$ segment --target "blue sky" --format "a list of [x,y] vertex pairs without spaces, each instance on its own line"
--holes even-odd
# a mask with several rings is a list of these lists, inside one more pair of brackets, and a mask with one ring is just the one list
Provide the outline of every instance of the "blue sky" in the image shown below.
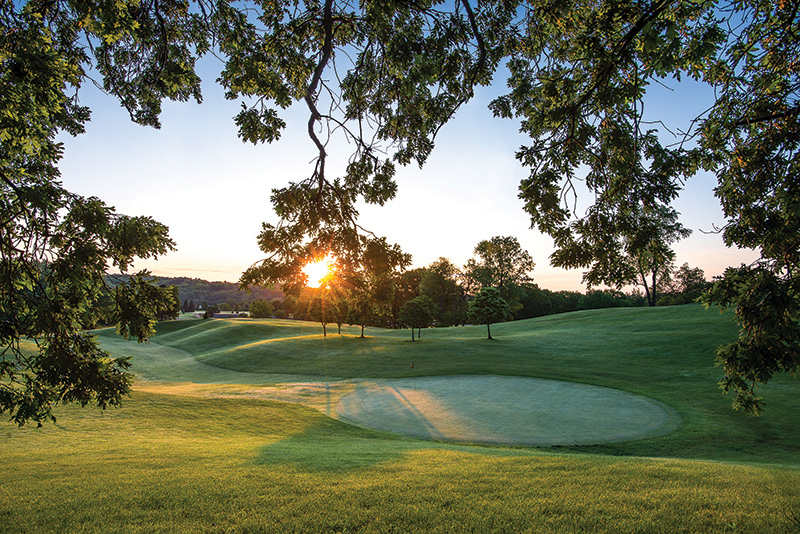
[[[94,110],[85,135],[74,138],[64,136],[65,155],[61,165],[63,185],[78,194],[97,196],[124,214],[150,216],[167,225],[179,249],[155,262],[139,260],[134,268],[146,268],[158,275],[236,281],[243,270],[264,256],[255,243],[263,221],[276,222],[269,199],[271,190],[309,175],[315,148],[306,134],[307,110],[300,104],[281,114],[289,125],[279,142],[255,146],[239,141],[233,117],[241,107],[238,101],[225,101],[221,88],[214,83],[219,64],[213,58],[202,60],[204,103],[165,103],[161,130],[136,126],[116,101],[88,84],[81,90],[81,102]],[[500,235],[514,235],[535,260],[534,281],[546,289],[583,290],[580,271],[551,268],[548,258],[553,251],[552,240],[529,228],[529,221],[517,196],[518,183],[528,172],[514,159],[515,150],[526,141],[515,121],[494,119],[486,105],[503,90],[502,85],[484,88],[440,131],[436,148],[423,169],[413,166],[397,169],[398,196],[383,207],[361,206],[362,224],[412,254],[414,266],[425,266],[442,255],[463,266],[479,241]],[[755,260],[755,251],[726,249],[719,235],[702,233],[725,223],[717,201],[713,196],[714,177],[706,174],[691,179],[676,206],[685,225],[695,233],[675,246],[677,262],[703,268],[708,278],[720,274],[726,266]],[[684,83],[678,92],[654,87],[645,107],[648,115],[682,123],[707,106],[710,90]],[[349,153],[345,144],[333,159],[329,173],[342,165]]]

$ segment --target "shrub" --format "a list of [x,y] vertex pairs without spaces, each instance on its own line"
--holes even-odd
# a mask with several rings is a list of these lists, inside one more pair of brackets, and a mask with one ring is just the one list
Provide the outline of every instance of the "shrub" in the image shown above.
[[257,299],[252,302],[249,307],[250,314],[255,318],[267,318],[272,316],[274,310],[272,305],[268,302],[261,299]]

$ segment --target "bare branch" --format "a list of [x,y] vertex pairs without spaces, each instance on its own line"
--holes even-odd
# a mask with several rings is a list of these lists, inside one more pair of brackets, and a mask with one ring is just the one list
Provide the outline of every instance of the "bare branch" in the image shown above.
[[324,146],[317,136],[314,130],[315,123],[321,119],[321,115],[316,106],[316,100],[318,96],[318,88],[322,75],[332,56],[333,48],[333,0],[326,0],[323,15],[323,27],[325,35],[322,50],[322,56],[318,62],[306,92],[304,99],[311,113],[308,123],[308,134],[316,146],[319,152],[319,157],[315,171],[315,175],[321,189],[325,181],[325,165],[327,154]]

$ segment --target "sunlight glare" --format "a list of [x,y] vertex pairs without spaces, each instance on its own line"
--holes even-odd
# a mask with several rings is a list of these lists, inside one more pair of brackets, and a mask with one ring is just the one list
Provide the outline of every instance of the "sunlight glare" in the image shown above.
[[303,268],[303,273],[308,277],[307,286],[311,288],[319,288],[324,279],[330,275],[333,271],[334,266],[333,261],[329,256],[327,256],[319,261],[306,264]]

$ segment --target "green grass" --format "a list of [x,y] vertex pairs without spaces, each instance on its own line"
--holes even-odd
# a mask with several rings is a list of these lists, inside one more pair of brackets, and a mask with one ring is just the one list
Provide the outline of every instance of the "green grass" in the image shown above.
[[[716,387],[722,371],[713,365],[715,347],[735,338],[737,329],[731,315],[692,306],[595,310],[494,325],[495,342],[486,340],[484,326],[424,330],[422,341],[411,343],[409,331],[368,329],[368,339],[358,339],[359,328],[343,329],[343,335],[330,334],[323,340],[320,325],[300,321],[242,320],[185,321],[162,323],[149,351],[134,358],[134,370],[147,377],[196,382],[255,384],[301,376],[308,379],[383,378],[435,375],[486,374],[525,376],[573,381],[615,388],[651,397],[675,408],[683,420],[677,431],[665,436],[624,443],[570,448],[575,451],[619,455],[704,459],[745,462],[800,464],[800,402],[800,383],[795,377],[779,376],[762,389],[768,408],[759,418],[732,411],[729,398]],[[173,360],[166,352],[154,358],[152,348],[177,351],[192,367],[168,368]],[[114,349],[121,352],[125,347],[117,342]],[[104,344],[114,343],[110,337],[104,336]]]
[[[581,312],[495,325],[495,341],[485,341],[485,326],[425,330],[421,341],[411,344],[407,331],[370,329],[368,339],[357,338],[358,329],[345,328],[342,337],[332,333],[323,341],[320,326],[312,323],[290,321],[234,320],[165,324],[164,331],[153,339],[159,344],[188,351],[199,361],[217,367],[239,371],[347,378],[395,378],[416,375],[497,374],[558,378],[605,385],[635,386],[644,379],[643,390],[652,385],[700,373],[713,378],[721,373],[712,367],[714,348],[736,336],[736,328],[730,316],[707,312],[698,305],[668,308],[608,310]],[[409,366],[412,360],[415,365],[413,374]]]
[[631,532],[778,533],[793,527],[784,514],[800,504],[800,471],[796,469],[736,465],[713,462],[606,457],[539,451],[468,447],[418,441],[360,429],[329,419],[311,408],[268,401],[209,399],[136,393],[123,409],[100,413],[93,409],[61,408],[59,423],[38,430],[6,428],[0,436],[0,456],[6,469],[0,481],[0,532],[163,533],[420,532]]
[[650,310],[628,309],[569,314],[494,326],[497,342],[484,341],[485,327],[423,330],[423,341],[411,345],[407,331],[368,330],[369,340],[357,340],[357,329],[322,340],[317,325],[299,322],[247,320],[180,321],[161,324],[151,346],[120,342],[110,331],[100,332],[103,345],[116,354],[131,353],[143,386],[161,380],[177,384],[201,384],[208,391],[287,380],[293,377],[411,377],[410,359],[417,375],[488,373],[563,379],[619,388],[652,397],[675,407],[684,419],[676,432],[658,438],[605,446],[537,449],[464,446],[417,440],[353,427],[303,405],[252,399],[163,395],[137,390],[121,409],[57,408],[58,423],[40,428],[0,427],[0,461],[6,467],[0,481],[0,533],[319,533],[326,532],[401,533],[532,532],[562,533],[800,533],[789,517],[800,512],[800,440],[797,379],[782,376],[764,389],[768,411],[758,419],[733,412],[714,384],[721,371],[713,366],[713,347],[736,335],[730,317],[690,306]]

